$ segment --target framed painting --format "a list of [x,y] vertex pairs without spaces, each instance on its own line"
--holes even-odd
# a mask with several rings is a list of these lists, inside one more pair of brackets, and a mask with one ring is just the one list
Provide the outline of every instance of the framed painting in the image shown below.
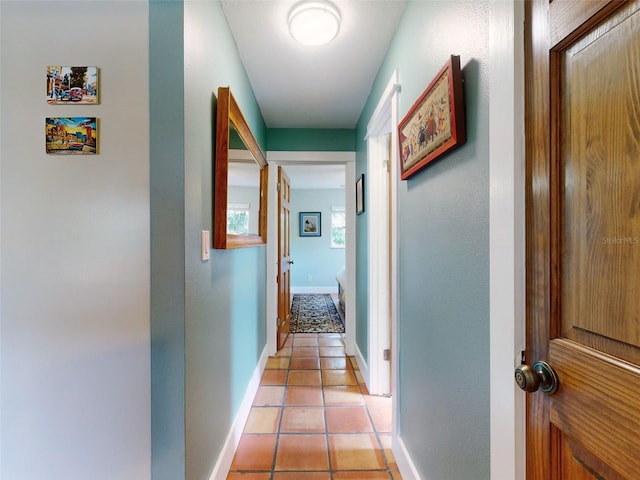
[[460,66],[460,57],[452,55],[411,108],[398,126],[401,180],[405,180],[430,163],[456,147],[464,143],[466,139],[463,96],[463,84]]
[[46,76],[47,80],[46,101],[50,104],[74,104],[78,105],[87,104],[99,104],[99,99],[98,94],[99,90],[98,83],[98,68],[94,66],[47,66]]
[[359,215],[363,213],[365,209],[364,196],[364,174],[361,174],[356,183],[356,214]]
[[50,117],[45,120],[46,154],[71,154],[80,155],[97,154],[98,138],[98,121],[96,117]]
[[321,212],[299,212],[299,236],[304,237],[317,237],[321,236]]

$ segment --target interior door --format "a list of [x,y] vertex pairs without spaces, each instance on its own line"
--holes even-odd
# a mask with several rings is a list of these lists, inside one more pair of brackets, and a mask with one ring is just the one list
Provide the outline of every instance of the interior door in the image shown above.
[[278,351],[284,346],[290,329],[290,309],[291,305],[290,284],[290,267],[293,263],[290,257],[290,198],[291,192],[289,179],[283,168],[279,165],[278,170],[278,210],[279,214],[278,219],[278,314],[277,345]]
[[[526,3],[526,90],[527,158],[526,197],[527,219],[527,363],[545,360],[557,374],[559,386],[555,394],[538,391],[527,396],[527,476],[528,480],[573,479],[640,479],[640,6],[639,2],[554,0],[531,0]],[[533,377],[549,385],[553,373],[539,368]]]

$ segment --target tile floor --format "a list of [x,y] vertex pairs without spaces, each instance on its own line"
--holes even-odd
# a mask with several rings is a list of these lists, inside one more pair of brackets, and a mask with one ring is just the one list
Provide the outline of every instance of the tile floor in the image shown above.
[[227,479],[236,480],[399,480],[401,477],[391,451],[391,398],[369,396],[354,358],[345,355],[343,334],[297,334],[290,336],[285,346],[278,355],[269,359]]

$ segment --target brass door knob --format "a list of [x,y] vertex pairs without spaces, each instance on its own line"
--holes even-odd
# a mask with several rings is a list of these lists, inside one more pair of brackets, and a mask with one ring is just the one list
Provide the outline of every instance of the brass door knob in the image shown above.
[[552,394],[557,391],[559,384],[558,376],[550,365],[543,361],[537,361],[532,367],[525,364],[518,366],[515,371],[515,379],[518,387],[527,392],[535,392],[539,390],[545,393]]

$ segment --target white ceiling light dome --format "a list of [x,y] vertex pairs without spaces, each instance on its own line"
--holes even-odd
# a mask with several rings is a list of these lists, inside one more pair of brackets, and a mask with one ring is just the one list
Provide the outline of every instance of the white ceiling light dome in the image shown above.
[[305,0],[295,5],[291,11],[288,18],[289,26],[289,30],[293,38],[302,44],[314,46],[326,44],[333,40],[338,33],[340,28],[340,15],[336,7],[326,0]]

